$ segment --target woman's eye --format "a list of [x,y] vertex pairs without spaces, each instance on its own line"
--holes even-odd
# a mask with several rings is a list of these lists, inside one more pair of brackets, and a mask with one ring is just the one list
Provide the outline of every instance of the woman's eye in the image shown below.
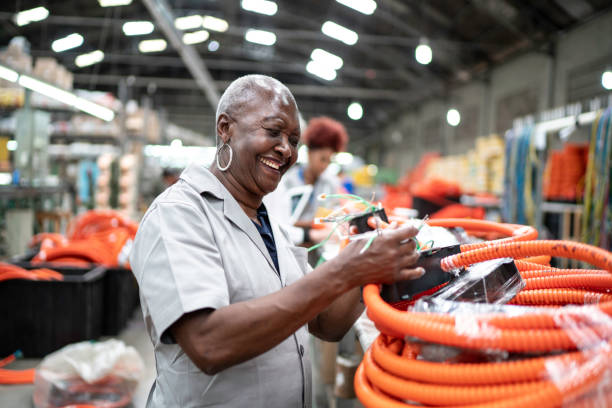
[[299,138],[290,138],[289,141],[293,146],[297,146],[299,142]]
[[281,134],[280,130],[274,129],[267,129],[268,134],[275,137],[279,136]]

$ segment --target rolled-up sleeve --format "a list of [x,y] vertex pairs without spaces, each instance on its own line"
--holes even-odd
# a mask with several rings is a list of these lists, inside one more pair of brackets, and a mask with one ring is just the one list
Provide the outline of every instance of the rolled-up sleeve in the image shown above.
[[145,302],[156,332],[160,337],[157,341],[165,340],[164,332],[185,313],[207,308],[216,309],[229,304],[229,295],[227,282],[218,248],[215,241],[211,224],[204,213],[191,205],[178,202],[158,202],[148,213],[139,227],[131,257],[131,263],[139,284],[142,298]]

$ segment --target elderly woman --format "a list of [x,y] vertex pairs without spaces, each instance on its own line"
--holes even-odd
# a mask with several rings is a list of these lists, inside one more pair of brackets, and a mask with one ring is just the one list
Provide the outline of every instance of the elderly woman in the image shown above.
[[306,249],[292,246],[284,231],[268,218],[262,198],[276,188],[283,175],[296,161],[300,132],[296,102],[288,89],[275,79],[257,74],[236,79],[221,97],[217,111],[216,130],[220,144],[215,163],[208,169],[198,165],[188,166],[178,181],[155,200],[141,222],[130,260],[141,290],[141,303],[146,326],[155,350],[157,377],[149,396],[147,407],[310,407],[310,368],[307,331],[324,340],[332,341],[342,337],[362,311],[359,287],[370,282],[389,282],[421,276],[425,271],[413,267],[418,256],[413,243],[400,244],[418,232],[412,227],[386,231],[362,254],[363,241],[353,241],[338,257],[311,271],[306,262]]

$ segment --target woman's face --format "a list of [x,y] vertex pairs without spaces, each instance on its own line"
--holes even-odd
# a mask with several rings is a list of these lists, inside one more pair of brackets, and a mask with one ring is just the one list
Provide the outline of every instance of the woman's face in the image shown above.
[[334,149],[327,147],[311,149],[308,152],[308,166],[312,175],[317,178],[325,171],[331,162],[332,157],[334,153]]
[[257,92],[257,97],[231,118],[229,127],[230,145],[233,150],[233,161],[228,171],[246,190],[253,194],[262,196],[275,190],[282,176],[297,161],[297,148],[300,137],[300,131],[297,108],[293,101],[285,91],[267,88]]

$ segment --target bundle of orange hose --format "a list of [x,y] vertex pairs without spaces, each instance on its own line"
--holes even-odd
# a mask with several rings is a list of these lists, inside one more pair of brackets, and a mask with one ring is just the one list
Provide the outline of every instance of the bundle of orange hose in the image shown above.
[[63,275],[60,273],[50,269],[42,268],[29,270],[10,264],[0,262],[0,281],[12,279],[42,280],[63,280]]
[[138,227],[137,223],[130,220],[122,214],[117,211],[111,210],[91,210],[82,214],[71,223],[68,228],[67,235],[70,240],[75,240],[84,239],[99,232],[116,229],[126,229],[132,237],[135,236]]
[[1,368],[11,363],[21,356],[21,354],[18,350],[17,352],[1,360],[0,361],[0,384],[4,384],[8,385],[13,384],[32,384],[34,381],[35,373],[35,369],[17,370],[12,370]]
[[[511,302],[516,305],[529,305],[529,309],[514,306],[509,315],[494,307],[489,313],[480,312],[464,315],[419,312],[415,310],[399,311],[381,299],[377,285],[367,285],[363,292],[368,314],[382,333],[373,345],[367,352],[355,378],[356,393],[366,407],[415,407],[419,406],[468,407],[524,407],[607,406],[612,400],[606,381],[612,361],[612,254],[599,248],[573,242],[555,241],[524,241],[533,235],[533,231],[503,224],[492,227],[512,238],[473,246],[461,246],[462,253],[442,259],[441,266],[447,271],[486,260],[507,257],[513,257],[526,286]],[[421,345],[455,346],[465,350],[498,350],[503,353],[515,353],[514,361],[466,363],[436,362],[417,359]],[[549,266],[550,256],[565,257],[585,261],[601,269],[558,269]],[[455,220],[444,226],[458,226]],[[582,306],[557,307],[573,304]],[[535,357],[533,353],[545,353]]]
[[466,219],[456,218],[426,220],[428,225],[448,228],[455,227],[460,227],[469,230],[474,230],[482,232],[496,232],[507,236],[507,238],[503,238],[499,240],[482,242],[470,244],[461,245],[461,252],[466,252],[478,248],[495,245],[496,243],[503,242],[523,241],[536,239],[538,235],[537,231],[534,227],[512,224],[506,224],[483,220]]

